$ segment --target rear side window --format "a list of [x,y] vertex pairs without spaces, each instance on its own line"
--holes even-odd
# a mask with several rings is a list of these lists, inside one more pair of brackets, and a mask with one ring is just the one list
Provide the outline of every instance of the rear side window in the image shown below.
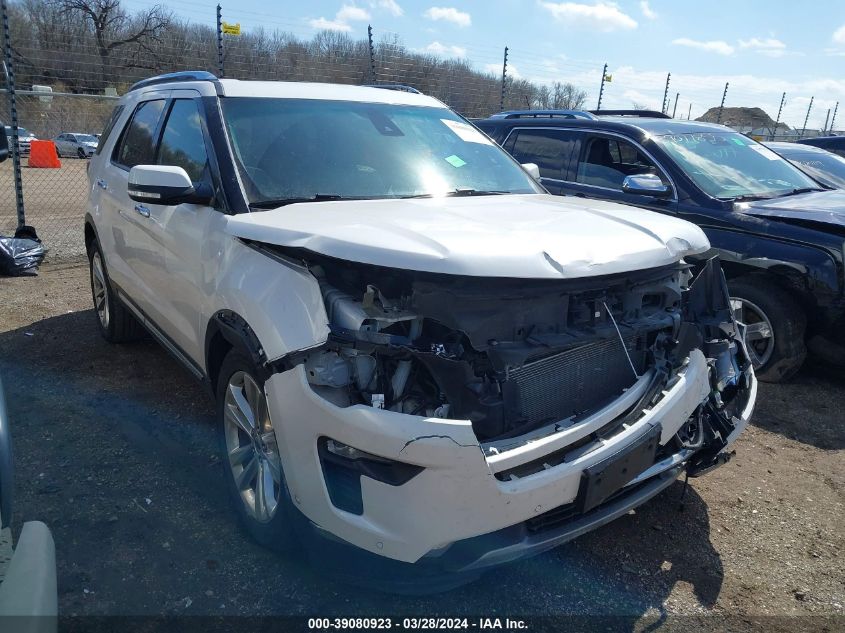
[[563,179],[565,170],[569,162],[575,143],[575,138],[573,134],[564,130],[521,130],[515,132],[516,138],[510,151],[516,160],[521,163],[534,163],[538,165],[541,177],[555,179]]
[[158,155],[157,164],[183,167],[194,183],[201,180],[208,161],[202,128],[200,115],[195,101],[186,99],[178,99],[173,102],[161,139]]
[[154,135],[166,100],[154,100],[141,103],[136,109],[130,122],[123,135],[114,155],[115,162],[122,166],[129,168],[141,164],[154,164],[155,154],[155,140]]
[[98,147],[95,151],[95,154],[99,154],[104,146],[122,113],[125,107],[124,105],[119,105],[114,108],[106,125],[99,139]]

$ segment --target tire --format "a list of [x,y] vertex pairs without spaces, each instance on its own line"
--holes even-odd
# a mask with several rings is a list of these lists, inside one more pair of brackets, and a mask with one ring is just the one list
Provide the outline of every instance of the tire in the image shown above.
[[144,337],[147,333],[134,316],[117,297],[109,280],[102,252],[96,239],[88,247],[89,269],[89,277],[91,285],[95,317],[102,336],[111,343],[120,343],[138,340]]
[[81,159],[87,158],[86,157],[86,155],[84,149],[80,148],[78,148],[77,153],[77,157]]
[[[775,383],[787,381],[796,374],[803,364],[807,354],[805,340],[806,314],[790,293],[770,279],[755,276],[740,278],[728,283],[736,320],[745,323],[747,329],[746,346],[752,359],[757,377],[762,381]],[[767,331],[772,335],[766,338]]]
[[[247,356],[238,350],[232,350],[225,357],[220,368],[216,390],[218,438],[226,488],[240,522],[248,534],[261,545],[282,553],[289,554],[298,548],[298,527],[299,515],[290,498],[263,390],[263,381],[258,370]],[[259,482],[263,482],[264,496],[259,493]],[[258,424],[250,424],[257,418]]]

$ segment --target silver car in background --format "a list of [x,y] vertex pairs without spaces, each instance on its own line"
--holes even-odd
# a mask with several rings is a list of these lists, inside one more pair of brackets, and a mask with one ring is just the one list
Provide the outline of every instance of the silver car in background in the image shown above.
[[61,133],[54,141],[58,155],[61,157],[68,157],[89,158],[95,153],[98,143],[97,137],[91,134],[75,133]]

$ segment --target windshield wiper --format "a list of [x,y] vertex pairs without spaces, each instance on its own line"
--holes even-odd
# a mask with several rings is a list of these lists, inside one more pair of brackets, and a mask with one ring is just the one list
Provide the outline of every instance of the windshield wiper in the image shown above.
[[788,196],[795,195],[812,192],[824,191],[825,189],[813,187],[807,187],[805,188],[797,188],[793,190],[781,195],[784,196]]
[[271,209],[292,204],[314,202],[348,200],[358,200],[363,199],[358,197],[346,197],[336,194],[316,194],[311,197],[301,197],[285,198],[269,200],[263,200],[251,203],[250,204],[251,207],[262,209]]
[[722,200],[732,202],[755,201],[769,199],[771,199],[771,196],[762,195],[758,194],[744,194],[730,197],[720,198]]
[[442,195],[446,197],[461,197],[472,196],[495,195],[505,195],[513,193],[505,190],[479,190],[471,188],[456,188],[458,189],[441,194],[424,193],[405,196],[401,196],[401,199],[432,198]]

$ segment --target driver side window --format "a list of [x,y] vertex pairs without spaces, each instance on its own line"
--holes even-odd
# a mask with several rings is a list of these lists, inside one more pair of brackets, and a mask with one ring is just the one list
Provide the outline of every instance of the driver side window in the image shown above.
[[631,175],[650,174],[661,175],[655,164],[633,144],[622,139],[602,136],[591,136],[586,139],[577,170],[576,182],[588,185],[621,191],[624,178]]
[[208,162],[208,158],[202,128],[202,122],[196,103],[189,99],[178,99],[173,101],[161,138],[156,163],[160,165],[166,165],[182,167],[194,183],[202,180]]

